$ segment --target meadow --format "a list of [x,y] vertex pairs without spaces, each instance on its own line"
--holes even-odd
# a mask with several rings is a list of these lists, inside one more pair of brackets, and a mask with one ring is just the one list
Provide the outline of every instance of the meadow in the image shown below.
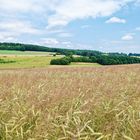
[[[53,58],[54,60],[54,57],[52,56],[7,56],[5,57],[1,56],[0,59],[2,59],[6,61],[14,61],[11,63],[0,63],[0,69],[8,69],[23,68],[33,68],[44,67],[48,67],[50,64],[50,62]],[[56,56],[55,58],[60,58],[62,56]]]
[[14,56],[12,55],[16,56],[20,56],[18,55],[25,56],[31,56],[29,55],[34,56],[41,56],[39,55],[44,56],[50,56],[50,55],[55,53],[50,52],[46,52],[32,51],[23,51],[9,50],[0,50],[0,56],[8,56],[6,55],[11,56],[9,55]]
[[14,51],[4,50],[0,50],[0,59],[3,59],[5,61],[12,61],[12,63],[0,63],[0,69],[7,69],[24,68],[31,68],[48,67],[49,65],[51,60],[55,58],[61,58],[62,56],[63,55],[57,56],[53,56],[54,53],[48,52],[44,52],[22,51]]
[[99,67],[54,67],[44,68],[28,69],[0,70],[0,139],[3,140],[140,140],[140,68],[140,64],[136,65],[109,66]]
[[[50,62],[52,59],[56,59],[64,57],[64,55],[58,55],[54,56],[55,53],[49,52],[40,52],[36,51],[38,52],[28,51],[14,51],[4,50],[0,50],[0,59],[4,60],[5,61],[11,61],[11,63],[0,63],[0,69],[8,69],[25,68],[33,68],[52,67],[50,66]],[[101,66],[100,64],[94,63],[72,63],[72,64],[68,66],[71,67],[80,67],[97,66]],[[74,55],[74,57],[78,57],[80,56]]]

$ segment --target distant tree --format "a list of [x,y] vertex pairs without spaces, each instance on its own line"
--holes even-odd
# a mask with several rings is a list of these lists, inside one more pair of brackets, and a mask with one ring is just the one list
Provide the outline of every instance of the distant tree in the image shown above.
[[69,59],[65,57],[64,58],[56,59],[51,60],[50,64],[53,65],[69,65],[71,63]]

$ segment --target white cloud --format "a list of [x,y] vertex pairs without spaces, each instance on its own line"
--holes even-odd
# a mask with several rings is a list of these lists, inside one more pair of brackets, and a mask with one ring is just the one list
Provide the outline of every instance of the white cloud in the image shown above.
[[59,43],[59,41],[57,39],[53,38],[42,38],[40,42],[40,44],[45,45],[58,45]]
[[6,20],[8,21],[4,21],[0,22],[0,41],[3,42],[11,42],[9,41],[14,42],[19,40],[17,39],[21,36],[26,34],[27,35],[39,35],[41,34],[41,30],[34,28],[31,24],[31,23],[23,21],[15,20]]
[[133,34],[127,34],[123,36],[122,39],[122,40],[127,41],[135,39],[134,38]]
[[51,16],[49,16],[48,21],[48,27],[60,26],[60,25],[64,26],[68,24],[70,22],[77,19],[82,19],[91,17],[92,18],[103,17],[112,15],[114,13],[119,10],[129,2],[134,0],[93,0],[59,0],[59,3],[58,5],[54,5],[51,10],[55,12],[56,13]]
[[0,42],[13,42],[17,41],[16,36],[16,35],[10,32],[4,32],[0,31]]
[[16,20],[17,21],[8,21],[0,22],[0,30],[12,32],[16,34],[21,34],[25,33],[30,34],[38,34],[40,31],[31,26],[33,25],[29,24],[31,23],[25,22],[24,22]]
[[7,12],[11,14],[13,11],[17,15],[21,13],[25,13],[30,14],[33,16],[36,16],[41,17],[37,15],[40,14],[41,14],[41,16],[46,18],[46,23],[48,20],[48,28],[56,26],[65,25],[66,25],[70,22],[77,19],[83,19],[91,17],[92,18],[103,17],[107,16],[111,16],[111,15],[119,10],[128,3],[131,2],[135,2],[139,0],[0,0],[0,12],[3,13],[7,13]]
[[123,24],[127,22],[125,21],[127,20],[123,19],[117,17],[113,17],[111,18],[105,22],[108,23],[123,23]]
[[40,34],[41,31],[35,28],[28,22],[20,21],[17,20],[13,21],[4,21],[0,22],[0,41],[13,41],[17,40],[18,37],[22,35],[36,34]]
[[[8,13],[15,12],[15,13],[17,12],[26,13],[32,11],[32,12],[36,12],[43,11],[44,7],[43,6],[43,2],[44,4],[45,0],[39,0],[41,1],[35,0],[0,0],[0,9]],[[47,3],[48,0],[46,0]]]

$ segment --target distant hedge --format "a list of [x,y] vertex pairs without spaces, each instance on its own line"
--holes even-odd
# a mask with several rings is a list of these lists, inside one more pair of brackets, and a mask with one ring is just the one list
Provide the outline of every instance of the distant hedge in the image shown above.
[[140,58],[125,56],[115,56],[107,55],[109,56],[103,55],[96,55],[98,56],[86,57],[75,57],[69,56],[71,57],[66,57],[59,59],[55,59],[50,62],[51,65],[68,65],[72,62],[87,62],[94,63],[98,63],[102,65],[112,65],[127,64],[133,64],[140,63]]
[[50,64],[53,65],[68,65],[72,62],[71,61],[68,57],[63,57],[65,58],[55,59],[51,60]]
[[140,57],[140,54],[136,53],[130,53],[129,56],[133,56]]

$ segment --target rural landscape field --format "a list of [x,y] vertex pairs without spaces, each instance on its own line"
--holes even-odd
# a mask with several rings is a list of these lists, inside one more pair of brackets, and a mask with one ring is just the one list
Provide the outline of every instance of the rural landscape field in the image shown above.
[[77,68],[71,67],[61,67],[32,69],[0,70],[0,140],[20,140],[24,139],[40,140],[46,139],[51,140],[59,139],[60,140],[81,140],[79,139],[88,140],[90,139],[95,140],[139,140],[140,138],[140,90],[140,65],[126,65],[122,66],[87,67]]
[[140,0],[0,0],[0,140],[140,140]]

